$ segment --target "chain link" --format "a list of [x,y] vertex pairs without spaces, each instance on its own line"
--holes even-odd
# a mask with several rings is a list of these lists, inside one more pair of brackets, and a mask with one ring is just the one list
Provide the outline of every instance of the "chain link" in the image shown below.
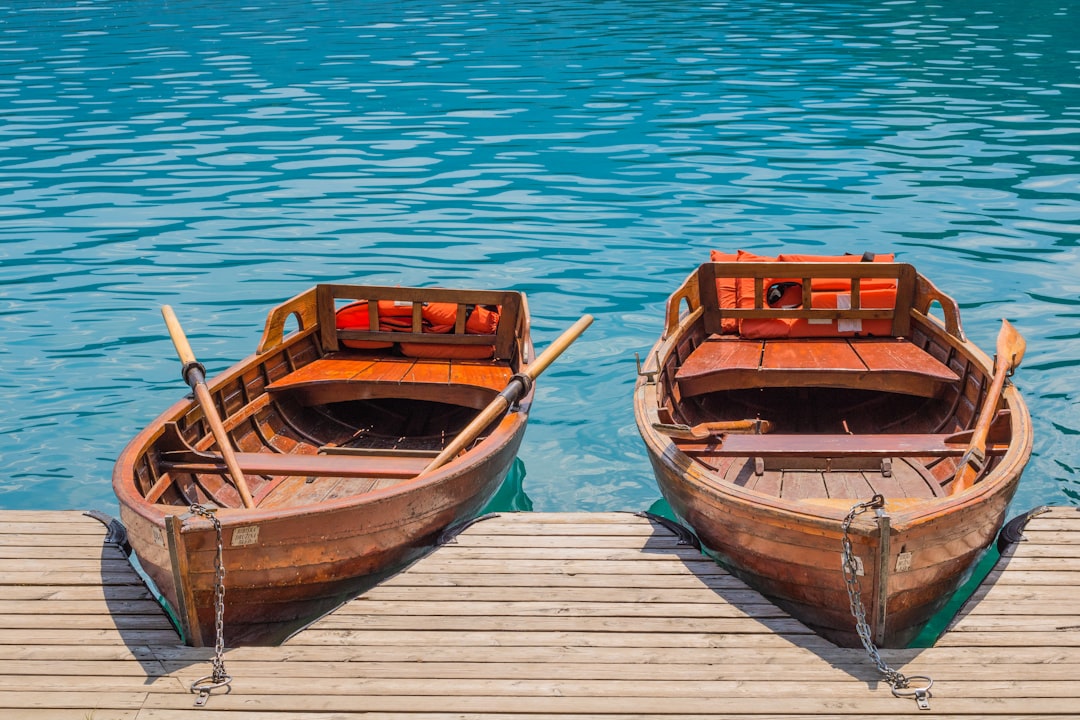
[[[921,709],[929,709],[928,699],[931,695],[930,690],[934,681],[926,676],[914,676],[908,677],[890,667],[881,656],[872,638],[871,629],[867,621],[861,597],[861,586],[858,579],[859,567],[849,536],[850,526],[857,516],[870,510],[883,507],[885,502],[883,495],[877,494],[869,501],[855,504],[842,522],[842,566],[851,612],[854,618],[858,635],[870,658],[891,688],[894,696],[914,696]],[[911,681],[916,679],[924,681],[925,687],[911,688]]]
[[203,706],[213,690],[224,687],[229,688],[232,678],[227,674],[224,663],[224,625],[223,621],[225,589],[224,585],[225,573],[223,558],[222,526],[215,513],[217,508],[204,506],[194,503],[190,507],[190,512],[208,519],[213,525],[216,535],[215,582],[215,655],[212,661],[212,674],[199,679],[191,684],[191,692],[199,694],[195,702],[196,706]]

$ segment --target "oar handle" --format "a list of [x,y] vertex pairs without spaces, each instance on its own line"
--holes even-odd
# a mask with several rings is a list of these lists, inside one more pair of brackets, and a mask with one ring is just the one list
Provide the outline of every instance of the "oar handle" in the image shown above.
[[255,504],[248,488],[245,477],[236,458],[226,430],[217,411],[210,393],[205,383],[204,371],[196,359],[181,325],[172,308],[166,304],[162,309],[162,314],[178,356],[183,364],[183,377],[192,389],[205,417],[245,507],[254,508]]
[[[460,432],[456,438],[425,467],[421,474],[425,474],[438,468],[454,457],[479,436],[481,432],[505,411],[525,389],[525,384],[518,378],[512,378],[505,389]],[[593,317],[587,313],[566,330],[539,355],[523,372],[530,380],[534,380],[578,338],[593,321]]]
[[185,366],[197,362],[188,340],[180,323],[173,309],[168,305],[164,305],[161,310],[173,344],[180,360]]

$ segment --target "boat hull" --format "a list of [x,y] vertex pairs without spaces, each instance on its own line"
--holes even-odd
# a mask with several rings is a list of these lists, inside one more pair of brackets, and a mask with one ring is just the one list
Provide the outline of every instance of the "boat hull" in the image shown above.
[[[707,480],[682,471],[678,463],[660,453],[649,453],[658,486],[678,520],[696,533],[704,550],[739,577],[818,634],[843,647],[858,647],[860,643],[842,570],[842,523],[845,513],[834,512],[827,516],[787,511],[723,492]],[[880,527],[872,512],[853,525],[849,534],[855,554],[862,559],[863,574],[857,578],[867,618],[878,613],[876,591],[883,567],[888,570],[886,594],[887,617],[885,627],[872,630],[874,642],[881,647],[905,647],[931,618],[943,607],[996,536],[1019,477],[978,505],[946,514],[890,523],[887,554],[882,558]],[[896,571],[901,554],[915,548],[923,549],[912,553],[910,570]]]
[[[870,458],[843,451],[846,437],[863,449],[877,441],[919,443],[919,437],[956,438],[960,448],[982,405],[994,365],[990,358],[963,337],[955,304],[919,275],[916,289],[908,293],[920,307],[904,320],[905,338],[867,341],[910,344],[902,350],[941,360],[934,387],[925,390],[903,376],[894,390],[889,384],[898,373],[844,377],[820,355],[799,354],[801,348],[828,348],[829,341],[764,340],[749,362],[770,355],[770,343],[810,362],[789,376],[770,366],[771,386],[721,387],[724,369],[694,366],[696,350],[708,343],[724,348],[738,346],[718,336],[719,321],[708,320],[706,288],[714,283],[711,267],[703,280],[693,273],[669,301],[665,332],[650,352],[635,387],[635,417],[659,488],[678,520],[697,535],[705,552],[820,635],[844,647],[862,645],[852,608],[852,589],[863,610],[869,640],[882,647],[905,647],[954,594],[998,533],[1031,451],[1031,422],[1025,405],[1015,386],[1006,384],[996,411],[1000,420],[993,434],[994,455],[976,484],[960,492],[949,487],[960,461],[959,452],[888,457],[889,451],[873,451]],[[725,435],[693,440],[674,437],[669,429],[755,417],[780,425],[792,450],[761,456],[725,452]],[[858,506],[846,533],[857,570],[850,585],[844,573],[844,519]],[[714,384],[707,388],[678,384],[679,371],[685,366]],[[945,323],[924,312],[931,299],[951,308]],[[806,263],[790,271],[794,278],[810,277],[816,266]],[[828,435],[833,427],[847,428],[850,421],[863,435]],[[752,365],[739,369],[740,380],[757,378]],[[814,451],[815,433],[830,449]],[[769,309],[757,307],[752,318],[769,317]],[[876,495],[883,497],[881,507],[864,507]],[[947,371],[958,375],[955,383],[940,382]],[[827,266],[833,277],[842,277],[843,267]],[[754,447],[753,438],[729,446]],[[746,273],[789,272],[750,268]],[[825,376],[820,386],[802,384]],[[907,269],[889,270],[902,279]],[[847,352],[845,339],[834,341]]]
[[[452,469],[441,477],[375,498],[285,515],[234,510],[216,511],[221,524],[225,584],[224,642],[228,645],[277,645],[291,633],[431,551],[444,531],[477,515],[497,491],[514,460],[525,426],[518,428],[510,427],[502,441],[471,468]],[[215,645],[215,568],[218,540],[213,524],[205,518],[176,507],[173,515],[158,507],[122,503],[120,515],[140,564],[178,615],[188,609],[180,625],[187,630],[186,642],[196,646]]]

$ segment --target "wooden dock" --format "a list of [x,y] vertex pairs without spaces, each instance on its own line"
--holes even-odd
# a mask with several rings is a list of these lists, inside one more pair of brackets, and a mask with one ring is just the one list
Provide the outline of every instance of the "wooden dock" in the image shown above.
[[232,690],[195,709],[190,683],[210,673],[211,650],[186,648],[100,522],[76,512],[0,512],[0,719],[69,718],[103,720],[370,718],[522,720],[526,718],[753,718],[952,717],[1080,717],[1080,508],[1054,508],[1028,522],[1025,541],[1011,547],[935,648],[881,651],[886,662],[908,675],[929,675],[935,680],[929,711],[919,711],[913,699],[894,698],[863,649],[839,649],[811,633],[659,525],[632,514],[508,514],[479,522],[420,562],[306,629],[281,647],[229,649],[224,656]]

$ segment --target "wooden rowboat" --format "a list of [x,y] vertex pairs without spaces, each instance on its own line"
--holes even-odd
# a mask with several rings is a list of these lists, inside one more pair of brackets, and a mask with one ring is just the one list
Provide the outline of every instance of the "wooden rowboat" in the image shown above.
[[[882,647],[905,646],[957,588],[998,531],[1033,445],[1030,417],[1018,390],[1006,380],[1024,353],[1023,338],[1005,321],[998,342],[996,363],[963,336],[957,304],[909,265],[890,262],[781,262],[739,257],[736,261],[703,263],[668,299],[664,332],[639,372],[635,393],[635,416],[661,491],[679,520],[695,532],[707,552],[819,634],[843,646],[858,646],[863,638]],[[851,599],[854,594],[865,614],[862,635],[858,632]]]
[[[206,383],[170,310],[165,313],[195,396],[180,400],[144,429],[124,449],[115,466],[113,482],[123,521],[138,561],[171,606],[189,645],[215,645],[216,560],[220,543],[224,569],[224,642],[230,645],[278,643],[291,632],[429,551],[444,531],[476,516],[498,489],[517,454],[533,399],[532,380],[577,336],[570,331],[534,359],[525,296],[519,292],[319,285],[271,310],[257,352]],[[484,308],[491,326],[476,332],[471,320]],[[437,306],[450,319],[436,328],[427,314]],[[341,322],[346,306],[352,313],[353,327]],[[590,319],[587,315],[571,330],[579,334]],[[284,328],[294,319],[299,328],[286,335]]]

